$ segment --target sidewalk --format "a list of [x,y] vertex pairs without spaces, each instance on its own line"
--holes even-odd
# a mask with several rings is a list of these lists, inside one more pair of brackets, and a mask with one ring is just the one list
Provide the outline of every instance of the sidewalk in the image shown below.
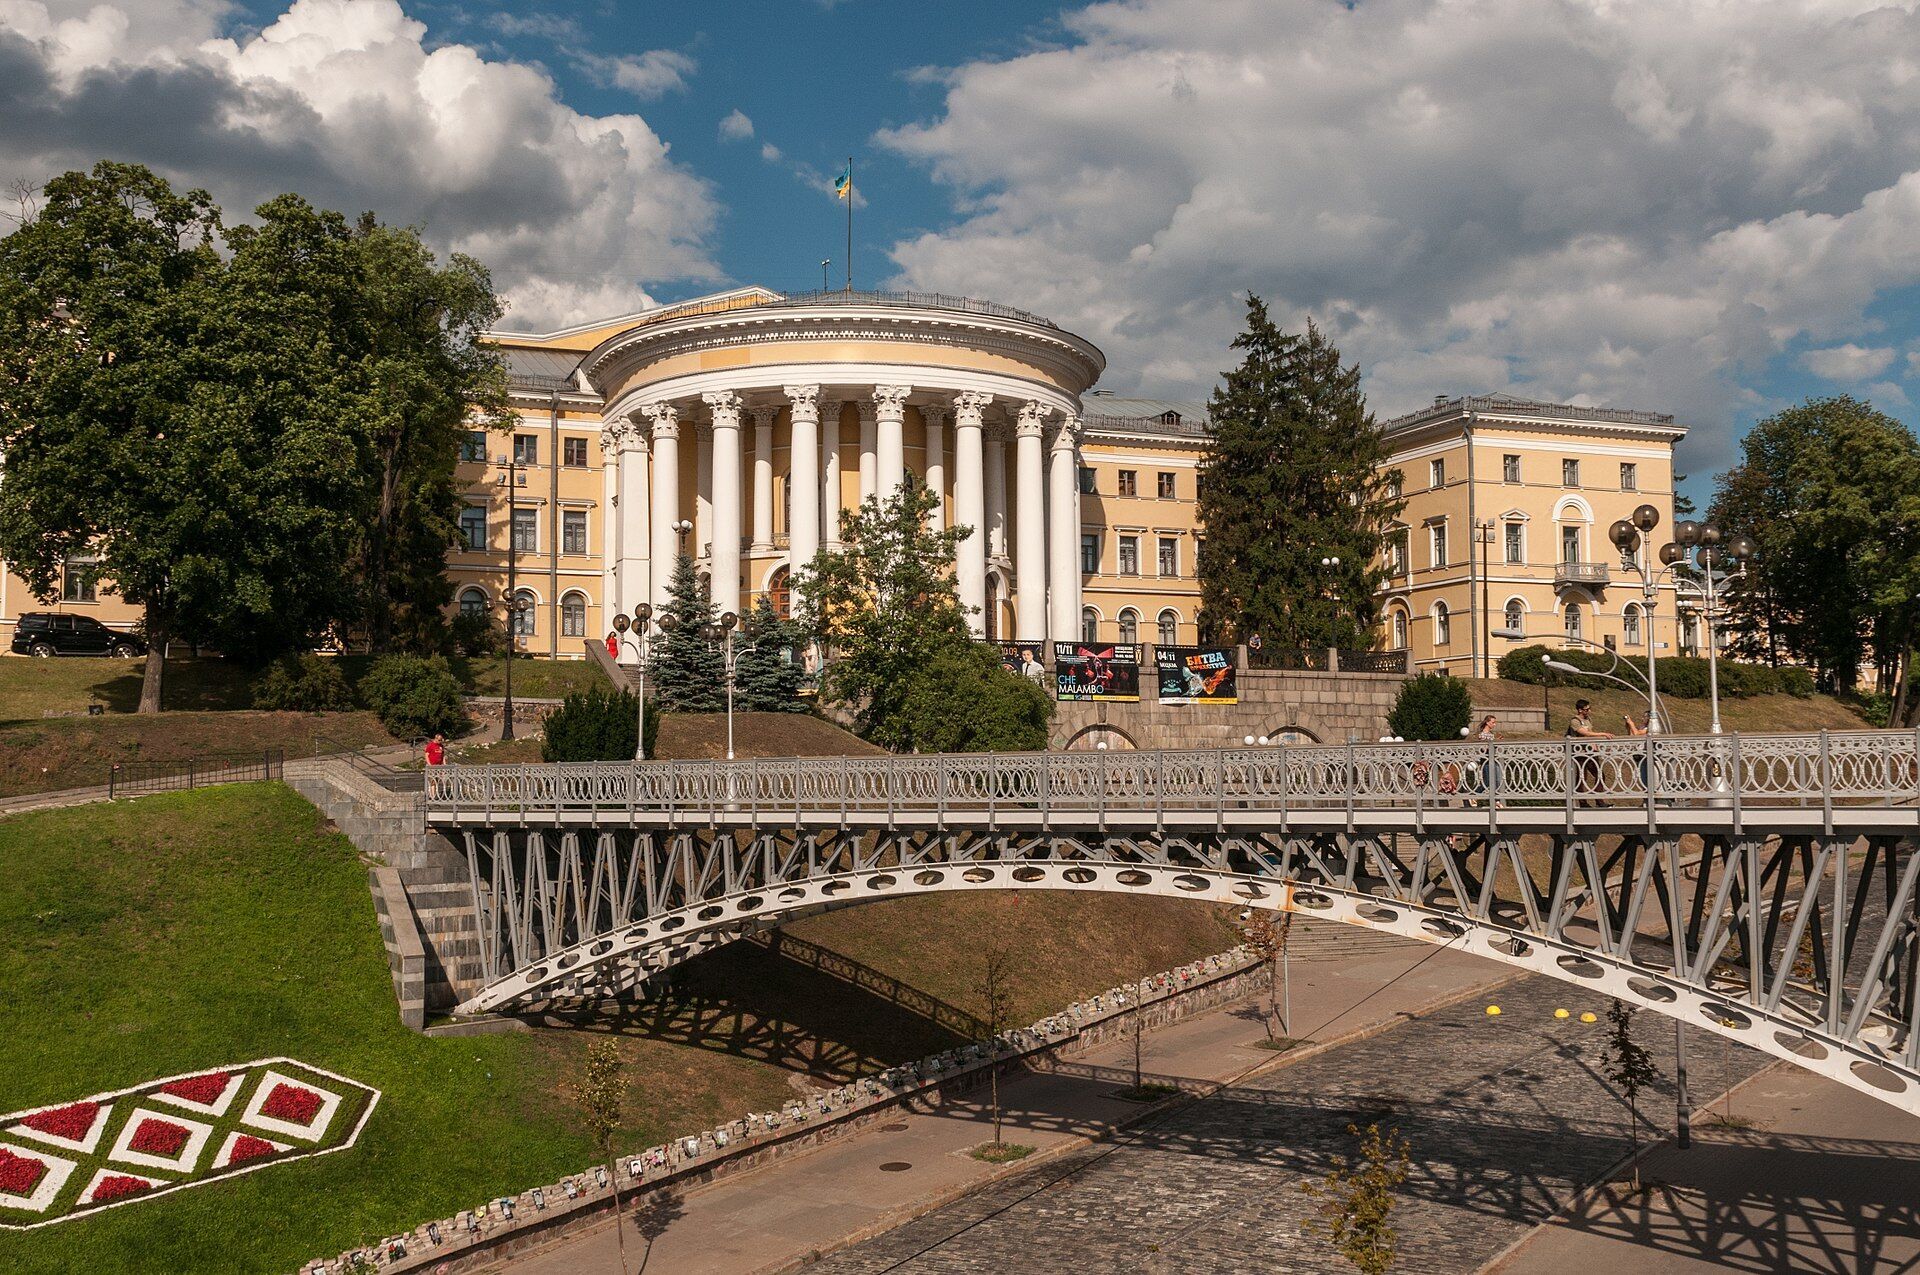
[[[719,1183],[642,1215],[639,1226],[654,1235],[645,1268],[682,1275],[726,1275],[780,1268],[915,1215],[942,1200],[972,1189],[1003,1171],[965,1156],[966,1149],[992,1139],[985,1090],[955,1099],[936,1114],[914,1114],[748,1175]],[[1293,964],[1292,995],[1296,1034],[1324,1042],[1409,1017],[1425,1005],[1510,976],[1504,966],[1447,950],[1383,937],[1378,949],[1340,962]],[[1006,1140],[1033,1146],[1042,1153],[1112,1131],[1144,1110],[1112,1095],[1119,1086],[1111,1078],[1084,1074],[1090,1067],[1127,1071],[1132,1065],[1131,1041],[1089,1052],[1069,1073],[1022,1073],[1003,1080],[1001,1090]],[[1264,1035],[1255,1003],[1242,1002],[1146,1036],[1142,1064],[1146,1074],[1202,1081],[1222,1081],[1284,1058],[1253,1046]],[[525,1275],[571,1275],[574,1271],[615,1269],[615,1238],[610,1223],[485,1269]],[[635,1266],[647,1243],[631,1220],[625,1235]]]

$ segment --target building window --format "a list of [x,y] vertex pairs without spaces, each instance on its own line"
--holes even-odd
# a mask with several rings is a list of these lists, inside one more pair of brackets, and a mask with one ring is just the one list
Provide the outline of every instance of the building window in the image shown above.
[[1093,608],[1083,608],[1081,616],[1081,642],[1088,644],[1095,644],[1098,639],[1098,614]]
[[1524,563],[1523,527],[1522,523],[1510,521],[1504,524],[1504,559],[1507,564],[1519,565]]
[[1638,491],[1637,472],[1637,463],[1631,462],[1622,462],[1619,467],[1620,479],[1620,488],[1624,491]]
[[1165,645],[1175,645],[1178,640],[1178,616],[1175,611],[1168,609],[1162,611],[1158,618],[1158,643]]
[[534,637],[538,602],[534,594],[528,590],[522,590],[515,595],[518,602],[524,604],[523,609],[518,609],[513,613],[512,628],[515,635],[524,638]]
[[562,514],[563,553],[582,555],[588,553],[588,516],[585,510],[565,510]]
[[1139,574],[1139,537],[1131,535],[1124,535],[1119,538],[1119,574],[1133,576]]
[[1447,554],[1447,534],[1445,522],[1433,524],[1429,529],[1430,535],[1430,550],[1431,566],[1436,568],[1445,567],[1448,561]]
[[1434,639],[1436,646],[1445,646],[1451,643],[1451,622],[1450,611],[1445,602],[1436,602],[1433,609],[1434,631]]
[[1079,492],[1084,495],[1090,495],[1097,494],[1097,476],[1094,468],[1082,465],[1078,470]]
[[1408,629],[1407,616],[1404,611],[1395,609],[1391,614],[1391,638],[1392,648],[1396,650],[1405,650],[1408,644]]
[[576,591],[563,596],[561,607],[561,635],[565,637],[584,637],[586,633],[586,616],[587,604],[584,596]]
[[1387,482],[1387,496],[1390,501],[1399,501],[1403,495],[1403,477],[1400,471],[1396,469],[1390,473]]
[[1566,563],[1576,563],[1581,561],[1580,550],[1580,529],[1576,526],[1562,526],[1561,531],[1561,562]]
[[1178,540],[1172,537],[1159,537],[1158,542],[1158,573],[1162,578],[1175,578],[1179,575],[1178,556]]
[[1137,471],[1131,470],[1119,470],[1117,478],[1117,488],[1119,496],[1128,497],[1137,496]]
[[465,617],[484,617],[489,609],[485,593],[476,587],[469,587],[460,593],[458,603],[460,614]]
[[512,458],[516,465],[538,465],[538,436],[529,434],[517,434],[513,436]]
[[1083,533],[1081,537],[1081,570],[1084,575],[1093,575],[1098,573],[1100,569],[1101,536],[1097,533]]
[[1525,611],[1524,604],[1518,599],[1512,599],[1507,602],[1504,613],[1504,627],[1513,632],[1524,632],[1525,624]]
[[1575,459],[1562,459],[1562,480],[1563,486],[1572,488],[1580,486],[1580,462]]
[[584,468],[588,466],[588,440],[582,436],[569,436],[562,439],[563,451],[562,465],[569,467]]
[[1173,499],[1177,497],[1176,475],[1172,472],[1162,471],[1158,473],[1158,496],[1162,499]]
[[487,512],[483,506],[467,505],[460,513],[460,528],[466,549],[478,551],[487,549]]
[[1437,458],[1430,461],[1430,487],[1436,489],[1445,485],[1445,463],[1443,458]]
[[1409,553],[1408,546],[1408,531],[1402,530],[1390,534],[1387,541],[1387,554],[1389,574],[1395,576],[1407,574]]
[[1520,472],[1520,456],[1516,454],[1504,454],[1503,459],[1503,480],[1508,483],[1517,483],[1521,481]]
[[512,546],[514,551],[520,553],[538,553],[538,525],[539,511],[535,509],[515,509],[512,518]]
[[1626,645],[1636,646],[1641,644],[1641,609],[1639,605],[1630,603],[1623,609],[1623,638]]
[[485,431],[467,431],[461,444],[459,459],[464,462],[485,462],[487,458],[487,443]]
[[74,557],[65,563],[62,573],[61,601],[69,603],[93,603],[97,601],[97,586],[98,570],[96,560],[90,557]]
[[1122,611],[1118,618],[1118,640],[1125,644],[1132,644],[1138,641],[1138,625],[1139,617],[1137,612],[1130,608]]
[[1583,622],[1581,610],[1578,604],[1571,603],[1566,606],[1564,614],[1564,629],[1565,635],[1569,640],[1577,641],[1583,638]]

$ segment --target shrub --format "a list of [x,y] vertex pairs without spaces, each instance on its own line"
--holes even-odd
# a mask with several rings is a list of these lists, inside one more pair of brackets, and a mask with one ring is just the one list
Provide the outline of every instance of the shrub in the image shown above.
[[945,752],[1032,751],[1046,748],[1053,698],[1028,679],[1005,669],[996,650],[970,642],[942,651],[914,674],[892,713],[875,723],[874,740],[898,751]]
[[1812,673],[1808,669],[1797,667],[1786,667],[1776,670],[1782,692],[1798,698],[1807,698],[1812,696],[1816,689],[1815,680]]
[[351,710],[354,706],[354,696],[336,661],[313,654],[284,656],[270,664],[251,684],[251,701],[254,708],[272,711],[331,712]]
[[377,714],[388,731],[398,737],[453,733],[465,723],[460,687],[444,657],[429,657],[395,654],[378,658],[360,681],[359,690],[368,707]]
[[[1499,660],[1498,673],[1503,679],[1584,689],[1603,689],[1618,685],[1598,675],[1615,667],[1611,653],[1581,648],[1555,650],[1541,644],[1514,649]],[[1766,665],[1720,659],[1718,672],[1719,688],[1723,698],[1783,693],[1810,695],[1813,690],[1812,677],[1803,670],[1776,670]],[[1706,699],[1711,688],[1708,660],[1699,656],[1665,656],[1658,659],[1657,678],[1661,695],[1681,699]],[[1641,656],[1622,656],[1615,674],[1637,690],[1643,681],[1647,661]],[[1585,671],[1577,674],[1548,669],[1544,664],[1549,658]]]
[[[561,707],[545,719],[542,759],[548,762],[631,760],[634,756],[638,702],[632,691],[611,691],[596,686],[587,692],[566,695]],[[647,755],[654,756],[660,718],[659,704],[649,698],[646,708]]]
[[498,654],[506,649],[505,633],[501,624],[489,613],[476,614],[463,613],[455,616],[449,624],[449,636],[454,652],[461,657],[476,658]]
[[1387,720],[1394,735],[1410,740],[1436,740],[1457,739],[1469,725],[1472,709],[1470,693],[1464,681],[1445,674],[1427,672],[1402,683]]

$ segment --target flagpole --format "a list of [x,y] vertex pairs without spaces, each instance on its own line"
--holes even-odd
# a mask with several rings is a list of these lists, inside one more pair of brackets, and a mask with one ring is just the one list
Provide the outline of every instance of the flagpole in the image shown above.
[[853,213],[854,197],[853,174],[853,160],[851,155],[848,159],[847,170],[848,189],[847,196],[847,244],[845,268],[846,290],[850,295],[852,291],[851,259],[853,239]]

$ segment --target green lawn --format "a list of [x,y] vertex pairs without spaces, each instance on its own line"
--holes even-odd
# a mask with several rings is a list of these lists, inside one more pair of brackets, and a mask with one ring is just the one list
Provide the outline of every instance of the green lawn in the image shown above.
[[[1639,722],[1646,715],[1646,697],[1621,689],[1587,690],[1557,687],[1550,688],[1502,679],[1469,679],[1474,705],[1497,713],[1502,706],[1540,707],[1546,695],[1550,713],[1549,735],[1562,735],[1578,698],[1592,701],[1596,729],[1623,735],[1622,715],[1632,713]],[[1771,732],[1868,729],[1867,723],[1851,706],[1830,696],[1818,695],[1802,698],[1785,695],[1765,695],[1740,698],[1721,697],[1722,728],[1730,731]],[[1663,694],[1661,699],[1678,734],[1706,733],[1711,723],[1711,706],[1707,700],[1679,698]],[[1503,736],[1523,734],[1502,730]]]

